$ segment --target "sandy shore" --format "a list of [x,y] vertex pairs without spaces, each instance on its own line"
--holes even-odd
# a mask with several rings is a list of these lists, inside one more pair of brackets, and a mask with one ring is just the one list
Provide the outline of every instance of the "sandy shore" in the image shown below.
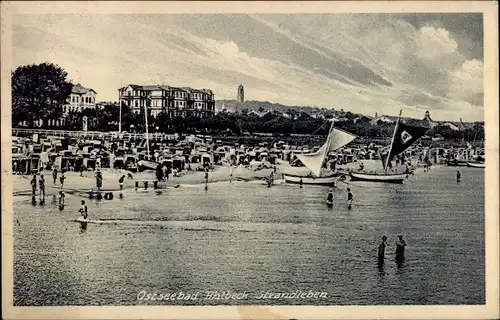
[[[230,175],[231,170],[228,165],[216,167],[213,171],[209,171],[208,178],[209,183],[241,180],[245,181],[261,179],[270,175],[273,169],[269,169],[255,170],[255,167],[251,168],[247,168],[243,166],[233,167],[232,172],[232,178]],[[65,172],[64,190],[68,192],[85,192],[91,190],[97,191],[95,175],[95,171],[87,171],[81,177],[79,172]],[[181,185],[205,184],[205,172],[201,171],[185,171],[178,177],[174,177],[170,176],[169,180],[160,183],[162,187]],[[129,172],[125,170],[113,169],[102,169],[103,182],[102,183],[101,191],[119,191],[119,178],[123,175],[127,176]],[[31,175],[13,175],[14,196],[19,195],[31,195]],[[133,179],[126,178],[124,181],[124,189],[130,189],[135,187],[135,181],[140,181],[139,187],[143,187],[142,181],[146,180],[150,181],[157,180],[154,171],[145,171],[147,172],[132,173]],[[54,184],[51,170],[42,172],[46,183],[46,195],[50,196],[57,193],[61,190],[61,185],[59,181],[60,173]],[[280,162],[276,166],[277,171],[275,176],[279,177],[288,164],[284,162]],[[152,182],[150,184],[152,188]]]
[[[229,165],[215,167],[214,171],[209,171],[208,180],[209,183],[232,181],[244,181],[259,180],[269,176],[274,169],[269,169],[255,170],[255,166],[251,167],[238,166],[232,168],[232,177],[230,176],[231,170]],[[91,190],[97,191],[95,176],[95,172],[87,171],[81,177],[79,172],[65,172],[66,179],[64,185],[64,190],[68,193],[84,193]],[[184,171],[179,177],[172,177],[167,181],[160,183],[160,188],[164,188],[173,187],[179,185],[196,185],[205,183],[205,173],[202,171],[193,171]],[[115,169],[102,169],[103,180],[101,191],[119,191],[119,178],[123,175],[127,176],[129,172],[125,170]],[[31,195],[31,188],[30,183],[32,176],[26,175],[13,175],[14,196],[27,196]],[[126,178],[124,182],[124,189],[133,189],[135,186],[135,181],[139,181],[139,187],[142,188],[144,180],[153,181],[156,179],[154,171],[145,171],[147,172],[132,173],[133,179]],[[276,172],[275,177],[280,180],[283,173],[302,174],[306,175],[310,172],[304,167],[291,167],[286,161],[278,161],[276,165]],[[51,171],[44,171],[43,173],[46,183],[46,196],[49,197],[57,193],[61,190],[61,185],[59,181],[60,173],[54,184]],[[376,160],[362,160],[366,172],[381,172],[382,168],[380,161]],[[339,169],[344,169],[357,170],[360,162],[339,166]],[[398,172],[404,172],[406,166],[398,166]],[[416,166],[415,172],[424,169],[420,166]],[[37,186],[37,197],[38,195],[38,184]],[[152,188],[152,181],[149,186]]]

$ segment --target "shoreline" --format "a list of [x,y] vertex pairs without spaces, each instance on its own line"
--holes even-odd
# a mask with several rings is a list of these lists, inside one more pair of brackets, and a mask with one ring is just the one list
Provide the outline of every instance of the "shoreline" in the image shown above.
[[[156,179],[154,172],[146,172],[132,173],[133,179],[126,178],[124,181],[123,191],[119,189],[118,179],[122,176],[130,172],[122,169],[101,169],[103,176],[103,183],[100,192],[102,193],[111,192],[126,193],[130,191],[161,191],[181,187],[201,187],[206,184],[204,171],[188,171],[177,177],[170,177],[169,180],[159,182],[159,187],[155,190],[152,181]],[[64,191],[67,196],[88,196],[88,191],[98,192],[95,184],[94,171],[86,171],[81,177],[79,172],[65,172],[66,179],[64,189],[60,188],[59,175],[54,185],[51,171],[43,171],[46,186],[45,195],[46,199],[58,194],[59,191]],[[220,166],[209,172],[208,184],[225,183],[254,183],[259,180],[264,182],[264,178],[270,175],[273,169],[267,169],[255,170],[243,166],[233,167],[232,177],[231,178],[229,166]],[[32,175],[13,175],[13,182],[14,188],[13,195],[14,201],[21,200],[32,197],[30,182]],[[288,163],[280,161],[276,165],[276,169],[274,185],[280,185],[285,183],[282,177],[282,173],[299,172],[305,172],[304,167],[291,167]],[[350,164],[342,166],[341,170],[353,169],[356,164],[351,162]],[[424,170],[423,166],[417,164],[414,168],[414,173],[418,173]],[[448,167],[443,164],[433,164],[432,167],[437,168]],[[145,190],[144,185],[141,181],[148,181],[148,188]],[[39,199],[39,189],[37,184],[37,191],[34,196]],[[138,188],[134,185],[136,181],[139,182]],[[369,168],[366,168],[365,172],[370,172]],[[348,180],[346,183],[351,184]]]

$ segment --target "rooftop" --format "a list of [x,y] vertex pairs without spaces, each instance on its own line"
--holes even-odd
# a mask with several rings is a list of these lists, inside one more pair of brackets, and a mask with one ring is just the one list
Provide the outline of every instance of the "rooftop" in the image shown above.
[[79,83],[75,84],[74,83],[72,89],[71,93],[78,94],[85,94],[89,92],[90,91],[94,91],[92,92],[96,93],[93,89],[89,88],[86,88],[84,87]]

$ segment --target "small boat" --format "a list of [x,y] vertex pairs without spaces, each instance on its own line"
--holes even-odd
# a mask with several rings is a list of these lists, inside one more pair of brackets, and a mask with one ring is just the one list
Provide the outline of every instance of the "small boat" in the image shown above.
[[467,164],[468,167],[481,168],[485,168],[485,164],[484,162],[471,161],[467,162]]
[[333,185],[339,177],[339,173],[334,173],[326,175],[322,175],[321,170],[325,161],[326,157],[330,151],[334,151],[346,145],[358,137],[350,133],[334,127],[333,121],[326,141],[316,152],[303,154],[296,154],[296,156],[310,172],[308,175],[300,175],[285,173],[283,175],[285,182],[292,183],[315,185]]
[[[381,173],[373,173],[353,172],[349,172],[350,178],[351,176],[351,181],[366,181],[377,182],[396,183],[400,183],[402,184],[407,177],[406,173],[387,174]],[[409,172],[410,175],[413,172]]]
[[310,175],[302,176],[300,175],[286,174],[287,173],[283,174],[285,182],[289,183],[293,183],[300,184],[301,179],[303,184],[316,185],[331,185],[335,183],[338,178],[338,176],[333,174],[328,176],[315,177],[315,176],[311,174]]
[[425,135],[429,128],[405,124],[400,122],[402,112],[401,110],[395,126],[388,154],[385,156],[381,155],[381,159],[383,163],[384,173],[370,173],[351,171],[349,173],[352,181],[364,181],[390,183],[403,183],[407,176],[412,173],[412,171],[401,173],[387,173],[387,170],[393,157],[403,152],[419,139]]

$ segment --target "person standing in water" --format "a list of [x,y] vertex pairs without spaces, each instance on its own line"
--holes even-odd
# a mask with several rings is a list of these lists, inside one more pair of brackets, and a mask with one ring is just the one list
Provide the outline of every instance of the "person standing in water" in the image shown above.
[[353,193],[352,193],[350,188],[347,188],[348,194],[348,209],[351,209],[352,207],[353,197]]
[[99,168],[96,174],[96,186],[98,190],[99,192],[102,186],[102,174],[99,170]]
[[461,178],[461,174],[460,171],[457,171],[456,176],[457,182],[460,182]]
[[382,238],[382,243],[379,245],[378,250],[378,263],[379,267],[383,266],[385,258],[385,249],[387,245],[387,237],[384,235]]
[[64,174],[64,172],[62,172],[60,178],[61,188],[62,190],[64,186],[64,182],[66,178]]
[[125,175],[122,175],[119,179],[119,183],[120,191],[124,190],[123,189],[123,185],[125,177]]
[[57,175],[58,171],[56,167],[54,165],[52,172],[53,179],[53,183],[55,186],[57,179]]
[[327,203],[329,204],[333,204],[334,198],[333,188],[330,188],[327,196]]
[[81,201],[81,206],[79,210],[79,213],[84,217],[82,218],[87,219],[88,215],[88,210],[84,200]]
[[403,239],[403,236],[401,235],[398,236],[398,240],[396,243],[396,250],[395,252],[397,261],[400,261],[404,259],[404,254],[406,243]]
[[40,196],[40,200],[45,200],[45,182],[44,177],[45,176],[41,175],[39,180]]
[[65,195],[63,191],[60,191],[59,194],[59,208],[60,210],[64,209],[65,203]]
[[32,196],[36,196],[37,183],[37,179],[36,175],[34,175],[31,181],[30,182],[30,183],[32,187]]

